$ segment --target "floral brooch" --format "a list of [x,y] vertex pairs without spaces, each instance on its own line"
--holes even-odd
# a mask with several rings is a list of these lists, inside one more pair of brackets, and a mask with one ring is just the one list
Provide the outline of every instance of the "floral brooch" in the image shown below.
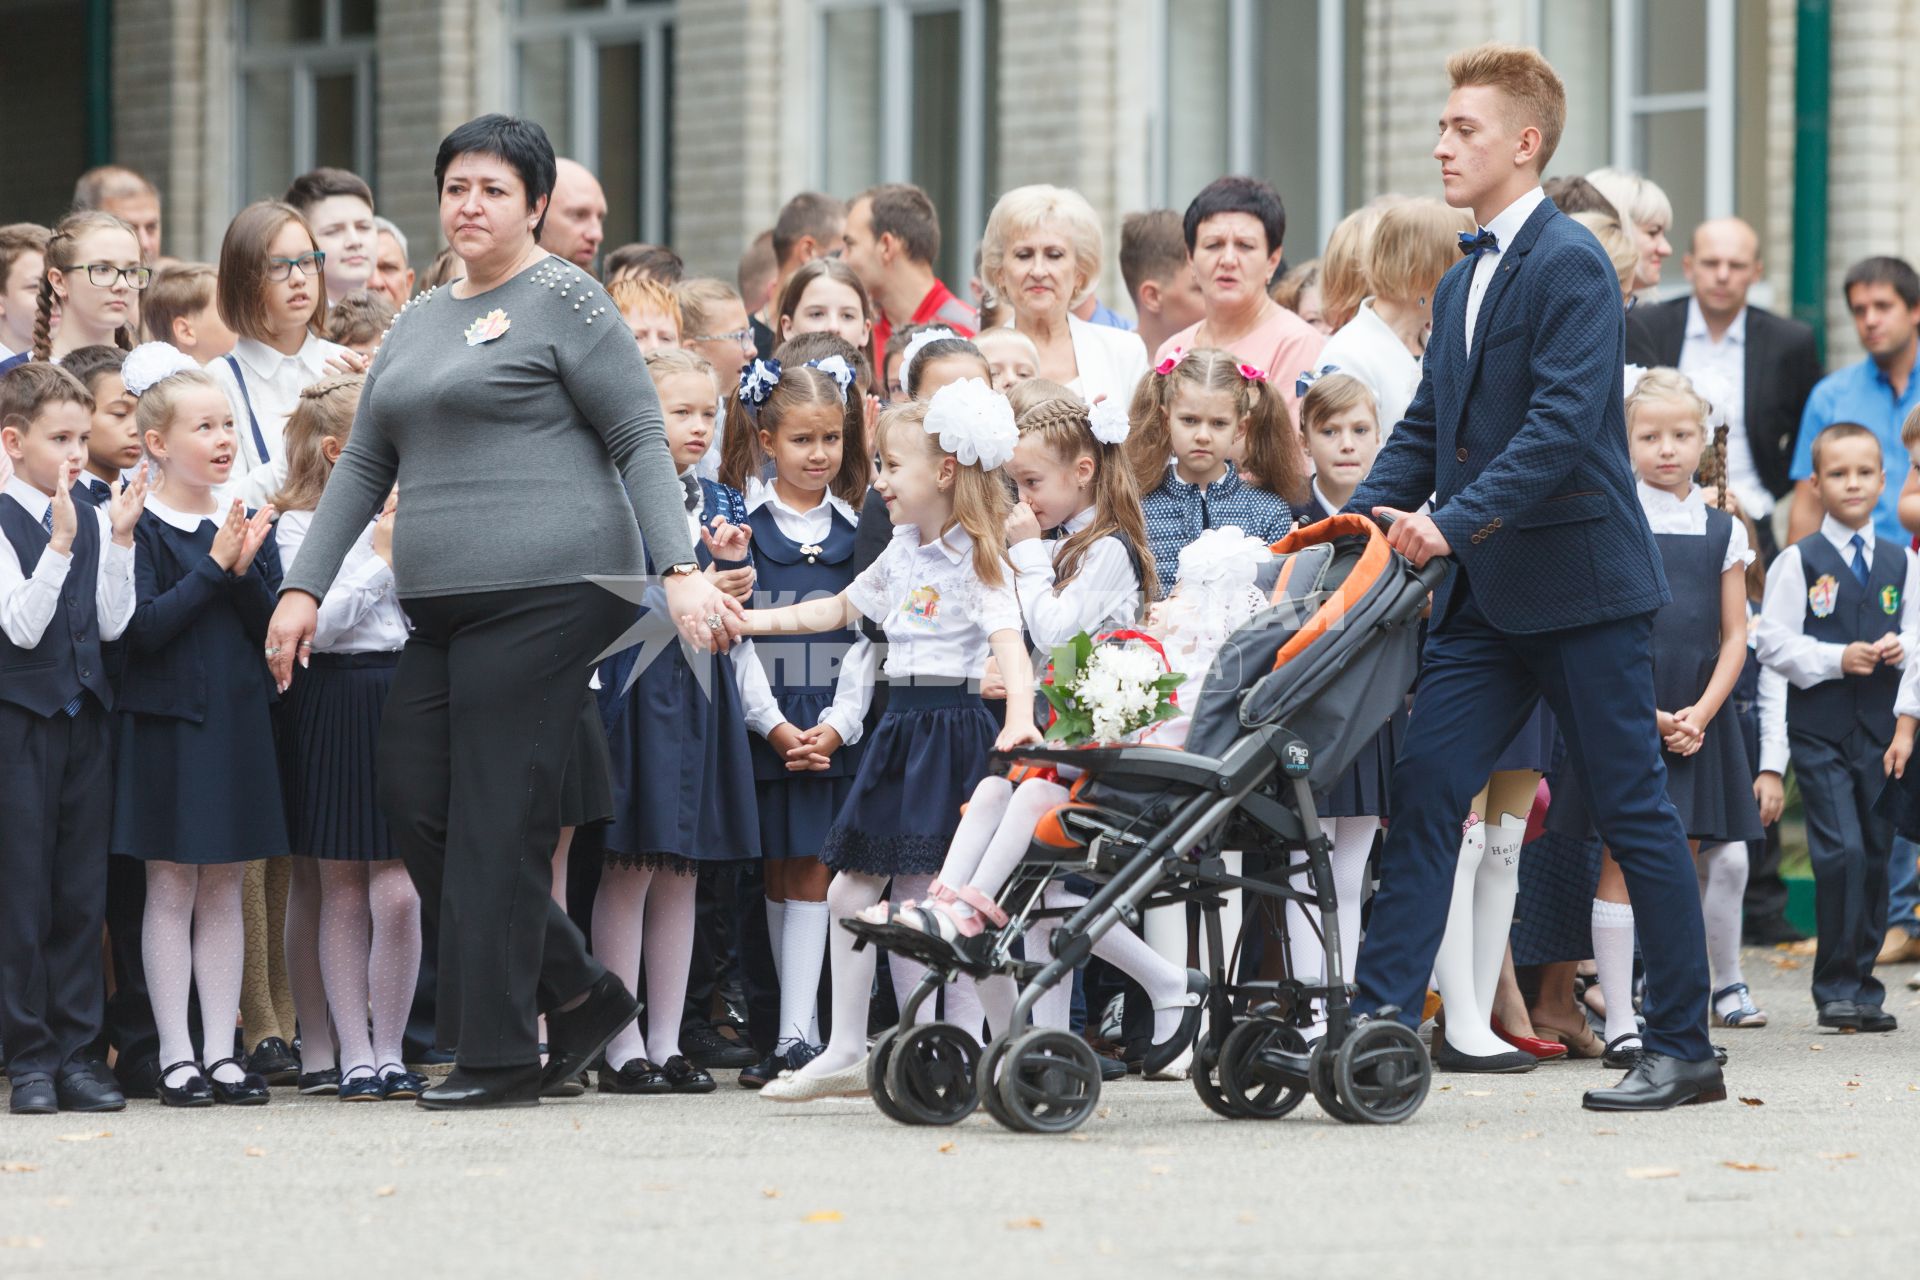
[[498,338],[507,332],[510,326],[510,321],[504,310],[497,308],[472,322],[465,331],[464,335],[467,346],[478,346]]

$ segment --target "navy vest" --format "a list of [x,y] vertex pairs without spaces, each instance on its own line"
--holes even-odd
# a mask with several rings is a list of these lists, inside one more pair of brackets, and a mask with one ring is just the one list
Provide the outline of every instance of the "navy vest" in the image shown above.
[[[1876,545],[1866,587],[1861,585],[1844,558],[1822,534],[1817,533],[1797,543],[1808,588],[1803,634],[1825,643],[1875,642],[1890,631],[1898,633],[1906,601],[1902,598],[1907,563],[1900,546],[1882,539]],[[1869,676],[1845,676],[1804,689],[1789,687],[1787,714],[1790,729],[1828,742],[1843,742],[1857,726],[1878,744],[1890,741],[1895,727],[1894,706],[1902,670],[1882,665]]]
[[[102,553],[98,524],[91,507],[77,505],[79,514],[68,573],[53,616],[35,649],[20,649],[0,631],[0,700],[17,705],[45,718],[59,713],[74,696],[88,690],[105,709],[113,707],[113,696],[101,650],[94,598]],[[10,543],[25,575],[30,576],[51,540],[49,533],[17,502],[0,500],[0,531]]]
[[[830,597],[846,589],[855,575],[856,528],[835,511],[823,543],[813,545],[796,544],[780,529],[770,505],[764,503],[748,516],[756,571],[754,607],[777,607],[813,598]],[[758,637],[753,644],[775,698],[788,721],[801,730],[815,727],[822,711],[832,704],[842,660],[860,638],[857,629],[845,628],[807,636]],[[757,781],[846,776],[856,771],[857,747],[836,751],[826,771],[796,775],[785,769],[785,761],[757,734],[750,739]]]

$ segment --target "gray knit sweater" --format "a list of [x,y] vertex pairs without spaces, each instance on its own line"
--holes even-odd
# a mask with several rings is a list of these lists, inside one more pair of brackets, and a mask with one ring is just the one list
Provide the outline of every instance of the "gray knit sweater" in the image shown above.
[[[400,493],[393,557],[398,590],[403,599],[578,582],[585,575],[628,575],[642,572],[642,532],[658,567],[694,560],[683,501],[654,388],[629,330],[603,287],[568,262],[549,256],[488,292],[461,300],[444,286],[412,300],[390,330],[368,374],[349,443],[334,469],[296,564],[283,586],[323,598],[344,557],[397,481]],[[470,341],[469,327],[503,311],[507,328],[485,342]]]

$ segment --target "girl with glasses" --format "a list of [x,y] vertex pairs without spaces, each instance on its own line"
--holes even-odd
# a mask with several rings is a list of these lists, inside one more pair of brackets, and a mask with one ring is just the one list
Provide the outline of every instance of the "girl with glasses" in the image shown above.
[[[138,325],[138,294],[149,282],[149,270],[141,264],[138,240],[132,228],[116,216],[96,210],[73,213],[57,224],[48,242],[34,328],[33,359],[56,360],[81,346],[110,345],[131,350]],[[53,317],[57,303],[60,317],[56,335]]]

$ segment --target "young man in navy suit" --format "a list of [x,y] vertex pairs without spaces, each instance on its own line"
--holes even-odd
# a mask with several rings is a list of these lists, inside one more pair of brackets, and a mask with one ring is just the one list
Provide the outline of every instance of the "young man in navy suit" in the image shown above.
[[[1421,387],[1348,509],[1395,516],[1390,542],[1416,564],[1450,555],[1457,567],[1434,601],[1432,629],[1409,729],[1393,778],[1394,820],[1383,851],[1380,890],[1357,967],[1358,1011],[1416,1020],[1442,934],[1461,821],[1498,755],[1544,696],[1565,734],[1572,765],[1587,782],[1598,829],[1623,869],[1638,917],[1646,977],[1644,1056],[1617,1087],[1587,1092],[1584,1105],[1595,1110],[1655,1110],[1727,1096],[1706,1032],[1710,984],[1697,882],[1683,827],[1667,798],[1651,673],[1651,615],[1669,599],[1659,554],[1635,493],[1623,413],[1624,322],[1613,268],[1591,233],[1556,210],[1538,185],[1565,123],[1564,85],[1536,50],[1490,44],[1456,54],[1447,64],[1452,85],[1434,150],[1449,205],[1473,210],[1481,231],[1462,237],[1463,260],[1439,284]],[[1412,514],[1432,495],[1431,515]]]

